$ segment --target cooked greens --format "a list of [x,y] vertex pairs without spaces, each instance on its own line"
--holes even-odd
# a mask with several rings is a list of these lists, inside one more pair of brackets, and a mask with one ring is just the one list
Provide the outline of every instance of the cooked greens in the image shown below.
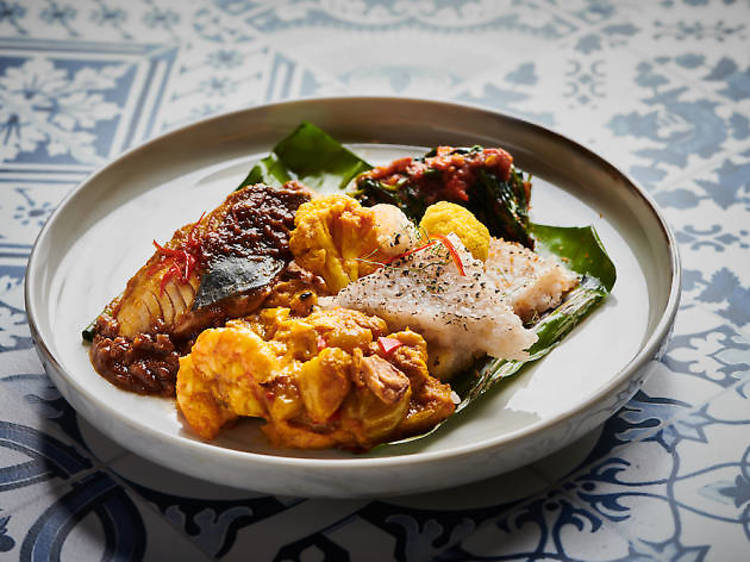
[[[450,201],[466,207],[489,229],[491,235],[520,243],[533,249],[533,239],[529,234],[528,199],[529,179],[524,179],[523,174],[511,164],[508,180],[487,168],[479,168],[466,191],[469,200],[451,196]],[[351,194],[367,207],[379,203],[387,203],[397,206],[409,217],[416,221],[420,220],[426,209],[434,200],[434,191],[430,187],[444,181],[446,172],[431,165],[438,151],[434,149],[423,156],[412,160],[418,168],[426,167],[413,176],[405,174],[395,183],[363,175],[357,179],[355,191]],[[446,156],[458,155],[468,157],[476,156],[483,151],[483,147],[477,146],[453,148]]]

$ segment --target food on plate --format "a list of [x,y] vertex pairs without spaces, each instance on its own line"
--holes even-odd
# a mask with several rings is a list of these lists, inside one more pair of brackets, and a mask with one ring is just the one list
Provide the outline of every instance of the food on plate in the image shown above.
[[380,316],[394,329],[410,328],[420,333],[428,343],[430,373],[444,379],[471,365],[474,359],[485,354],[497,358],[522,360],[528,357],[527,349],[537,340],[536,334],[523,326],[523,322],[513,311],[503,294],[484,273],[484,263],[474,258],[463,245],[456,234],[436,238],[344,288],[334,298],[335,304],[360,310]]
[[222,205],[178,230],[165,245],[155,242],[156,251],[84,334],[92,342],[90,357],[97,372],[125,390],[173,397],[189,429],[204,440],[214,439],[226,425],[246,416],[265,420],[262,430],[275,447],[336,448],[360,452],[399,439],[424,436],[480,397],[497,382],[550,352],[611,290],[617,274],[592,227],[553,227],[529,222],[530,182],[501,148],[440,146],[422,157],[403,158],[376,169],[310,123],[304,123],[261,160]]
[[502,293],[504,298],[510,305],[516,315],[526,322],[540,316],[546,311],[559,305],[564,295],[578,284],[579,278],[555,259],[543,257],[516,243],[493,238],[489,244],[489,256],[484,265],[485,274]]
[[455,408],[449,386],[428,375],[426,344],[419,334],[408,330],[390,333],[385,320],[349,309],[321,310],[314,306],[315,294],[308,292],[297,295],[297,308],[267,308],[245,319],[229,321],[225,327],[205,330],[197,339],[190,354],[181,358],[177,389],[177,402],[188,423],[204,439],[213,439],[224,424],[241,416],[261,417],[268,422],[262,429],[275,446],[310,448],[339,447],[354,450],[365,450],[380,442],[423,432],[449,416]]
[[375,271],[378,262],[396,255],[411,245],[417,238],[416,230],[408,218],[395,207],[388,205],[377,205],[371,208],[364,207],[356,200],[346,195],[324,195],[304,204],[298,210],[295,217],[295,226],[289,241],[291,251],[299,264],[324,278],[329,290],[334,293],[345,287],[348,283]]
[[92,341],[90,356],[96,371],[118,386],[141,393],[173,396],[179,355],[190,346],[191,339],[206,327],[223,323],[227,318],[238,317],[253,311],[270,295],[276,282],[285,280],[283,274],[292,258],[288,245],[289,232],[294,228],[294,213],[299,205],[309,200],[312,193],[295,181],[281,187],[271,187],[260,184],[246,187],[229,195],[221,205],[195,222],[180,228],[164,246],[155,241],[156,250],[146,263],[128,282],[124,292],[110,303],[87,334]]
[[368,206],[377,203],[391,203],[402,209],[407,216],[420,219],[428,206],[439,201],[448,201],[466,207],[487,227],[491,235],[519,242],[533,249],[533,239],[529,232],[529,220],[528,216],[531,188],[531,184],[514,168],[512,156],[501,148],[485,148],[478,146],[467,148],[455,148],[447,146],[440,146],[424,156],[416,158],[407,157],[396,160],[388,165],[375,168],[358,176],[356,180],[356,197]]
[[475,259],[485,261],[488,256],[491,237],[486,226],[479,221],[472,213],[463,207],[446,201],[441,201],[428,207],[420,222],[421,229],[428,235],[448,235],[452,233],[456,235],[470,252]]

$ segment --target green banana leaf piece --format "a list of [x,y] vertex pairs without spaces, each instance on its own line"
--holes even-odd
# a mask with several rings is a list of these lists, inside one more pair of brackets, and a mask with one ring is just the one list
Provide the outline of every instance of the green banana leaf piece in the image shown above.
[[272,186],[279,187],[285,183],[293,179],[282,162],[278,158],[275,154],[272,153],[258,162],[251,170],[248,175],[237,188],[238,190],[246,186],[261,183]]
[[278,186],[292,179],[296,179],[311,188],[324,192],[344,189],[355,176],[373,167],[361,159],[318,127],[308,122],[302,122],[291,134],[279,142],[274,148],[272,154],[262,160],[252,169],[239,188],[260,182]]

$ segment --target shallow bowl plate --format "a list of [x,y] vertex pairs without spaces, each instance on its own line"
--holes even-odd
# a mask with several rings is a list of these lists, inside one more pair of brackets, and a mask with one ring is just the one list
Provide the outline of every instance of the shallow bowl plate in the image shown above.
[[[89,178],[64,200],[41,231],[29,261],[26,284],[26,306],[32,332],[47,373],[76,410],[103,433],[143,457],[197,477],[257,491],[290,495],[348,497],[403,494],[457,485],[507,471],[549,454],[605,421],[638,389],[669,331],[679,298],[679,261],[674,239],[650,197],[617,169],[585,148],[549,130],[491,111],[469,106],[421,100],[385,98],[332,98],[281,103],[221,115],[169,133],[128,152]],[[274,450],[267,445],[256,421],[241,422],[211,443],[202,442],[185,429],[172,399],[139,396],[117,389],[93,371],[79,333],[149,257],[153,240],[168,241],[174,230],[219,204],[245,176],[250,166],[304,119],[317,124],[372,163],[384,163],[398,156],[420,154],[436,144],[501,146],[513,153],[518,166],[534,175],[532,221],[563,226],[593,224],[617,268],[619,277],[610,298],[547,357],[503,384],[430,437],[402,445],[381,447],[361,456],[337,451]]]

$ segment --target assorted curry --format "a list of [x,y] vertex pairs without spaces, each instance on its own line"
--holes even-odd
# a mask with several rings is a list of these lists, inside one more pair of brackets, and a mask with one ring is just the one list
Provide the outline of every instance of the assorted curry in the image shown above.
[[522,361],[537,338],[528,321],[560,303],[565,293],[576,287],[580,279],[557,262],[535,255],[528,229],[529,183],[512,167],[512,157],[502,149],[440,147],[421,159],[406,158],[359,174],[347,194],[320,195],[296,180],[245,185],[230,194],[220,206],[181,228],[163,245],[154,240],[155,252],[84,333],[94,370],[118,387],[135,393],[173,397],[187,426],[201,439],[213,440],[225,426],[245,417],[264,418],[263,431],[275,447],[338,448],[361,452],[383,443],[428,432],[454,413],[460,400],[450,385],[451,377],[481,355]]

